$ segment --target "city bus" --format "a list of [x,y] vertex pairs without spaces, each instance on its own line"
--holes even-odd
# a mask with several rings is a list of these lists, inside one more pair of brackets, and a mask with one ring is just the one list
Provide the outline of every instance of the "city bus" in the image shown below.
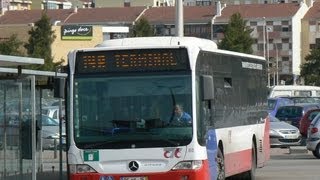
[[[66,90],[66,104],[68,141],[67,154],[68,178],[72,180],[193,180],[224,179],[228,177],[237,175],[246,179],[254,179],[256,168],[263,167],[269,158],[269,122],[267,114],[267,80],[266,61],[262,57],[223,50],[219,50],[213,41],[191,37],[137,37],[111,40],[107,40],[95,47],[73,50],[68,55],[68,75]],[[177,104],[192,120],[187,122],[174,118]]]

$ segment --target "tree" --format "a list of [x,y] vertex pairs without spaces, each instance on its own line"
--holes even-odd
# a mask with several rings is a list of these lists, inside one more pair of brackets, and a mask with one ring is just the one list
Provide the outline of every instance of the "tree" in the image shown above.
[[142,17],[133,27],[131,35],[133,37],[145,37],[154,36],[154,31],[151,25],[150,25],[148,20],[144,17]]
[[53,30],[52,31],[52,26],[50,22],[50,18],[47,16],[46,12],[44,12],[41,17],[40,21],[35,22],[35,26],[28,32],[30,36],[28,41],[29,42],[24,45],[27,50],[28,55],[31,57],[44,59],[44,65],[31,65],[26,68],[28,68],[38,70],[54,71],[58,65],[59,65],[63,62],[59,62],[55,63],[54,64],[52,55],[51,46],[54,41],[56,37]]
[[253,50],[252,49],[252,45],[254,42],[250,35],[251,31],[253,30],[246,26],[246,21],[242,19],[240,13],[236,13],[232,15],[228,24],[224,30],[224,37],[220,43],[218,43],[218,48],[232,51],[245,53],[252,54]]
[[306,85],[311,85],[320,86],[320,48],[316,48],[311,51],[310,54],[305,57],[306,62],[300,66],[301,69],[300,76],[303,78]]
[[10,55],[19,56],[23,55],[20,48],[22,47],[23,43],[23,42],[18,39],[16,34],[12,34],[7,41],[1,42],[0,43],[0,54],[6,55]]

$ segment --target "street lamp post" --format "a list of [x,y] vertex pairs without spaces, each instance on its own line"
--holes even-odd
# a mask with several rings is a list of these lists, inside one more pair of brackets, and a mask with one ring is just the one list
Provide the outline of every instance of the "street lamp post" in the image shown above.
[[266,60],[267,58],[267,64],[268,78],[268,87],[270,87],[270,74],[269,61],[270,57],[269,56],[269,31],[267,27],[266,32],[266,37],[267,35],[266,40],[266,45],[267,51],[266,49],[267,55]]
[[268,83],[267,86],[270,87],[270,80],[269,63],[269,32],[266,27],[266,20],[264,16],[263,19],[263,52],[264,50],[263,55],[264,56],[267,62],[267,68],[266,66],[267,72],[267,79]]
[[279,63],[278,65],[279,61],[279,52],[277,46],[277,45],[275,42],[274,45],[276,49],[276,84],[279,85],[279,65],[278,67]]

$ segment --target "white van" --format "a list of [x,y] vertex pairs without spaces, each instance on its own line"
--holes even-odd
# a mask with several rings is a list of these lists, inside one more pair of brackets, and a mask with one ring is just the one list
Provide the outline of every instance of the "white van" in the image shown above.
[[295,85],[294,85],[276,85],[278,86],[273,86],[270,91],[269,98],[280,97],[293,97],[297,96],[302,97],[320,97],[320,87],[316,86]]

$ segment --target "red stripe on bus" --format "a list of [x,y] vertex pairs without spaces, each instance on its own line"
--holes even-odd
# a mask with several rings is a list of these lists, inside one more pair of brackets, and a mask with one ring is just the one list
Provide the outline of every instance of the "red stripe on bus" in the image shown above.
[[119,178],[130,177],[147,177],[148,180],[179,180],[183,179],[194,180],[209,180],[209,170],[208,161],[206,160],[207,161],[203,161],[203,165],[200,169],[196,170],[172,170],[167,172],[157,173],[144,173],[124,174],[112,174],[92,173],[71,174],[69,176],[70,180],[98,180],[102,178],[100,177],[109,177],[113,180],[122,180]]
[[269,135],[270,131],[270,122],[269,115],[266,119],[265,124],[264,137],[263,141],[264,140],[263,148],[265,157],[264,156],[264,161],[262,162],[266,163],[268,159],[269,161],[270,157],[270,133]]
[[226,176],[229,176],[237,174],[250,170],[251,168],[252,151],[251,149],[247,149],[247,150],[240,151],[233,153],[225,154],[225,170]]

